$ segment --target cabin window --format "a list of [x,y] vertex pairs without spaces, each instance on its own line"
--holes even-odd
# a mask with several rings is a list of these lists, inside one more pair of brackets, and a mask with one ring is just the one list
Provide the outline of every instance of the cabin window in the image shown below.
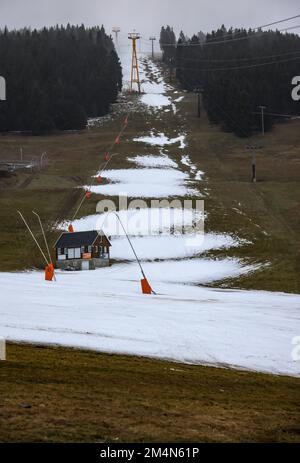
[[68,259],[74,259],[75,257],[75,249],[68,249]]
[[81,257],[81,248],[75,248],[75,258],[80,259]]
[[95,246],[94,248],[94,252],[97,254],[99,251],[98,246]]
[[81,253],[85,253],[85,248],[83,245],[81,248]]
[[65,248],[57,248],[57,254],[58,260],[64,260],[66,259],[66,255],[65,252],[66,252]]
[[63,256],[67,253],[67,249],[63,248],[57,248],[57,255],[59,256]]
[[75,249],[68,249],[68,259],[74,259],[75,257]]
[[88,253],[91,253],[92,251],[92,246],[88,246]]
[[68,259],[80,259],[81,257],[81,248],[69,248],[68,251]]

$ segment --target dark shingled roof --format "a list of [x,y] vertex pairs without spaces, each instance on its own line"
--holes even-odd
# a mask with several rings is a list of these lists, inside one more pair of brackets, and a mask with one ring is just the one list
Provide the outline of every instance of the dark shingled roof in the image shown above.
[[97,231],[85,231],[87,232],[64,233],[61,236],[58,240],[55,245],[56,248],[75,248],[83,246],[88,246],[92,245],[95,241],[99,234],[99,232]]

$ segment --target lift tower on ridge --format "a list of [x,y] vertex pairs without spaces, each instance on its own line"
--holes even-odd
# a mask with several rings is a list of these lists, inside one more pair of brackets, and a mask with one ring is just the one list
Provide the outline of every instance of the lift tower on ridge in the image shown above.
[[154,59],[154,41],[156,41],[156,37],[155,36],[151,36],[149,39],[152,43],[152,59]]
[[112,31],[115,35],[115,43],[117,49],[119,44],[118,41],[118,35],[121,30],[120,27],[116,27],[116,26],[112,28]]
[[138,87],[138,93],[141,93],[141,89],[139,73],[138,61],[137,56],[136,41],[140,39],[141,38],[139,33],[133,32],[134,33],[129,33],[128,36],[129,40],[132,40],[132,56],[131,77],[131,84],[130,89],[132,93],[133,89],[133,84],[136,83]]

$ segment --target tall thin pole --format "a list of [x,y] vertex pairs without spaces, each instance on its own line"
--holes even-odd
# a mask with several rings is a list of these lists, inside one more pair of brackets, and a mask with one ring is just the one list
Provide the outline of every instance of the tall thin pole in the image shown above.
[[49,259],[49,262],[52,263],[52,260],[48,244],[44,230],[40,217],[35,211],[32,211],[32,212],[38,219],[39,223],[42,233],[44,240],[48,255]]
[[115,35],[115,41],[116,47],[117,49],[119,44],[118,41],[118,35],[121,30],[120,27],[113,27],[113,29],[112,30]]
[[256,153],[255,148],[253,149],[252,164],[252,183],[256,183]]
[[201,90],[200,88],[196,88],[195,87],[194,92],[197,96],[197,112],[198,118],[201,118]]
[[[38,219],[42,233],[44,240],[48,255],[49,259],[49,264],[50,262],[53,266],[53,263],[51,255],[48,244],[45,233],[40,216],[34,211],[32,211],[33,213]],[[54,272],[54,279],[56,282],[56,277]]]
[[24,223],[29,232],[37,246],[41,253],[47,265],[51,264],[51,260],[49,263],[44,253],[30,228],[21,212],[19,211],[17,211]]
[[264,147],[261,145],[247,145],[246,148],[247,150],[251,150],[252,154],[252,166],[251,179],[252,183],[256,183],[257,179],[257,168],[256,155],[257,151],[262,149]]
[[152,59],[154,59],[154,41],[156,41],[156,37],[152,36],[148,39],[152,42]]
[[[140,268],[142,275],[145,280],[147,280],[147,279],[140,261],[137,255],[132,243],[124,226],[118,214],[114,211],[112,211],[116,216],[125,234],[128,241],[133,252],[137,262]],[[154,292],[152,288],[151,289],[152,294],[156,295],[155,290]]]
[[137,262],[140,268],[143,278],[146,278],[145,274],[140,261],[133,246],[131,241],[125,228],[119,216],[116,212],[113,211],[113,212],[116,216],[119,222],[120,223],[123,230],[128,241],[133,252]]
[[261,123],[262,133],[263,137],[265,133],[265,124],[264,115],[264,111],[266,108],[266,106],[259,106],[259,107],[261,110]]

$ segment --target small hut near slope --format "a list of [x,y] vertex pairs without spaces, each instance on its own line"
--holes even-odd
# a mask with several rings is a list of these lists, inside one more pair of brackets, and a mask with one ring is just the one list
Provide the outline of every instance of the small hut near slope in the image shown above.
[[102,232],[94,231],[87,231],[85,232],[63,233],[55,244],[57,268],[68,270],[93,270],[97,268],[106,267],[110,266],[110,250],[111,244],[108,238]]

